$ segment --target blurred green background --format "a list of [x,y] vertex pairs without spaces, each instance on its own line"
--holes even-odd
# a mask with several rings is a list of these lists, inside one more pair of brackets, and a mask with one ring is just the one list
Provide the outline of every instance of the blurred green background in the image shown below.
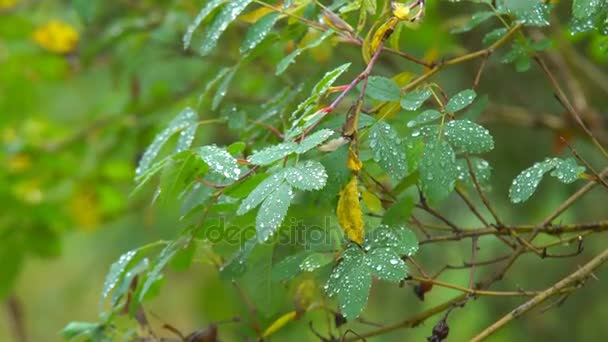
[[[9,303],[19,302],[28,341],[60,341],[59,331],[71,320],[94,321],[98,319],[100,293],[108,266],[127,250],[158,240],[174,238],[179,230],[175,208],[150,206],[151,191],[132,197],[134,169],[140,155],[159,129],[187,105],[197,108],[202,118],[223,117],[231,112],[229,105],[212,112],[208,99],[199,97],[220,68],[234,65],[238,60],[238,47],[248,25],[240,20],[224,35],[216,52],[204,59],[182,49],[180,36],[205,1],[174,0],[58,1],[0,0],[0,220],[0,298],[5,298],[0,317],[0,341],[13,341],[15,330]],[[480,118],[496,138],[496,150],[487,156],[494,169],[491,198],[503,218],[512,223],[538,223],[582,183],[566,186],[547,180],[529,203],[513,206],[507,201],[508,186],[518,172],[549,155],[569,155],[559,144],[559,135],[573,136],[572,144],[599,169],[604,162],[590,144],[572,127],[537,66],[521,74],[495,56],[491,57],[477,92],[488,95],[491,104]],[[203,261],[184,272],[170,271],[161,294],[148,305],[152,326],[159,327],[166,322],[187,333],[213,322],[248,313],[232,284],[220,280],[214,268]],[[490,340],[497,341],[517,340],[598,341],[608,338],[608,326],[603,323],[608,296],[604,290],[608,271],[604,268],[562,305],[541,313],[535,311],[507,326]],[[280,78],[274,77],[274,63],[290,49],[282,44],[271,45],[265,55],[236,74],[225,102],[253,108],[287,85],[314,80],[337,65],[352,60],[354,73],[362,67],[359,47],[326,43],[300,56],[296,65]],[[563,26],[556,25],[532,33],[551,37],[552,46],[547,54],[557,56],[558,70],[568,70],[561,80],[574,80],[583,92],[585,113],[597,123],[592,128],[601,134],[608,114],[607,79],[608,54],[601,48],[607,39],[595,33],[571,36]],[[455,37],[448,31],[469,17],[476,4],[430,1],[426,21],[417,31],[404,31],[400,47],[411,54],[429,59],[451,56],[481,47],[480,38],[493,27],[485,24],[476,32]],[[523,257],[496,289],[543,289],[573,271],[606,245],[606,237],[598,233],[586,239],[584,253],[575,258],[542,260],[530,254]],[[408,286],[400,288],[376,281],[364,317],[378,323],[401,321],[458,293],[436,288],[421,303]],[[522,298],[481,298],[453,311],[449,320],[451,342],[467,339],[522,302]],[[445,263],[458,264],[470,258],[470,243],[425,246],[416,259],[435,272]],[[559,222],[589,222],[606,217],[605,192],[597,188],[559,218]],[[473,62],[444,70],[436,79],[450,94],[471,85],[479,62]],[[321,328],[326,316],[315,313],[282,329],[273,340],[316,340],[307,327],[309,317]],[[380,341],[425,340],[440,317],[434,317],[420,327],[397,331],[374,339]],[[198,132],[197,143],[229,143],[239,138],[223,126],[204,126]],[[442,207],[442,213],[465,226],[479,225],[456,196]],[[421,67],[389,56],[379,64],[376,73],[391,75],[402,71],[421,72]],[[504,249],[491,238],[480,240],[480,260],[502,255]],[[227,341],[245,339],[237,324],[220,326],[220,336]],[[446,272],[441,280],[466,285],[469,276],[467,272]],[[553,20],[565,23],[570,4],[557,2]],[[543,120],[558,120],[560,127],[546,127]],[[479,268],[479,277],[491,273],[492,269]],[[573,251],[576,246],[564,246],[556,251]],[[356,327],[363,331],[373,328],[362,324]]]

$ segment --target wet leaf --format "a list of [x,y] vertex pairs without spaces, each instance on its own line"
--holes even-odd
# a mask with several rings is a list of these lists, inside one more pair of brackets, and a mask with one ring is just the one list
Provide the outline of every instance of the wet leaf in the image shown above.
[[370,270],[366,265],[365,256],[361,249],[352,245],[342,254],[342,260],[333,271],[326,286],[329,296],[337,296],[341,312],[347,319],[353,319],[357,317],[366,305],[368,298],[372,282],[372,278]]
[[492,44],[497,41],[509,31],[505,28],[503,27],[492,30],[483,36],[482,42],[483,44],[488,45]]
[[249,162],[255,165],[267,165],[272,163],[283,158],[296,151],[298,147],[298,144],[294,142],[285,142],[269,147],[255,153],[248,158]]
[[571,158],[564,160],[557,158],[548,158],[542,162],[537,162],[531,167],[521,172],[513,181],[509,191],[509,197],[513,203],[520,203],[529,199],[536,190],[544,175],[549,171],[554,170],[551,174],[563,183],[570,183],[576,181],[579,177],[581,173],[585,171],[584,167],[580,166]]
[[376,248],[367,253],[366,261],[368,265],[372,270],[373,273],[380,279],[397,282],[406,277],[407,273],[407,267],[402,259],[390,248]]
[[[476,177],[479,184],[482,188],[488,188],[490,180],[492,169],[489,163],[485,160],[481,158],[477,157],[469,157],[473,171]],[[474,186],[472,178],[470,174],[467,162],[465,159],[458,159],[457,162],[458,180],[470,186]]]
[[199,52],[202,56],[209,54],[216,46],[221,34],[225,31],[229,24],[235,20],[238,16],[253,0],[231,0],[221,9],[207,29],[205,37],[200,47]]
[[286,215],[292,199],[294,195],[293,191],[290,185],[286,183],[282,183],[279,187],[274,190],[264,201],[261,206],[256,217],[256,236],[259,242],[264,242],[280,227]]
[[400,99],[401,95],[401,91],[398,85],[392,80],[388,78],[379,76],[371,76],[368,78],[368,82],[366,90],[366,95],[373,99],[380,101],[396,101]]
[[494,148],[494,143],[493,138],[487,129],[471,121],[465,119],[451,121],[445,125],[444,134],[448,141],[458,150],[471,153],[482,153],[490,151]]
[[300,163],[294,167],[291,167],[284,170],[286,180],[294,187],[301,190],[309,191],[322,189],[325,185],[327,181],[327,174],[321,162],[309,160]]
[[469,20],[464,26],[463,26],[459,28],[450,30],[450,33],[462,33],[470,31],[482,23],[486,21],[494,16],[494,13],[489,11],[484,11],[482,12],[478,12],[472,15],[470,22]]
[[[187,108],[176,116],[168,125],[166,129],[165,129],[156,136],[153,141],[148,147],[140,160],[135,173],[136,175],[136,180],[140,179],[148,170],[164,145],[174,134],[190,127],[196,125],[197,117],[196,113],[190,108]],[[183,142],[177,147],[181,150],[185,143]]]
[[259,205],[263,201],[276,189],[284,182],[285,174],[282,172],[278,172],[273,174],[260,183],[247,197],[241,204],[237,211],[237,215],[242,215],[253,209]]
[[450,99],[445,107],[445,111],[452,113],[457,112],[467,107],[473,102],[476,97],[475,91],[471,89],[466,90],[462,91],[457,94]]
[[432,109],[431,109],[423,111],[423,112],[419,115],[415,118],[411,120],[407,123],[407,126],[411,128],[432,122],[440,118],[441,118],[442,114],[436,110]]
[[187,31],[184,35],[183,38],[184,49],[186,49],[190,46],[193,34],[200,25],[204,19],[206,19],[210,13],[224,3],[229,0],[209,0],[207,3],[200,11],[193,22],[188,26]]
[[307,272],[312,272],[330,263],[334,260],[332,253],[314,253],[309,255],[301,262],[300,267],[301,270]]
[[420,89],[414,90],[408,93],[402,97],[400,103],[402,108],[406,110],[412,111],[416,110],[422,106],[422,105],[432,94],[431,90],[427,88]]
[[241,45],[240,49],[240,53],[244,54],[250,51],[256,47],[260,43],[261,43],[271,30],[279,18],[280,13],[276,12],[271,12],[266,15],[257,21],[249,28]]
[[428,200],[432,203],[437,203],[448,197],[454,188],[456,177],[458,176],[454,151],[450,145],[445,141],[441,140],[432,140],[426,144],[419,165],[420,181],[423,193]]
[[361,207],[360,207],[358,186],[357,185],[357,177],[352,177],[348,184],[344,187],[340,193],[336,211],[339,223],[347,237],[351,240],[359,244],[363,244],[364,234],[364,226]]
[[330,137],[335,133],[329,129],[322,129],[315,132],[306,138],[296,147],[295,152],[299,154],[302,154],[316,147],[326,141]]
[[234,180],[238,180],[241,174],[241,170],[236,159],[226,150],[215,145],[211,145],[200,147],[197,151],[198,154],[205,163],[213,170],[221,174],[225,177]]
[[394,129],[387,123],[380,121],[371,128],[369,140],[369,144],[372,150],[374,160],[390,175],[393,180],[398,181],[406,175],[407,171],[407,163],[404,144],[402,144],[402,140]]

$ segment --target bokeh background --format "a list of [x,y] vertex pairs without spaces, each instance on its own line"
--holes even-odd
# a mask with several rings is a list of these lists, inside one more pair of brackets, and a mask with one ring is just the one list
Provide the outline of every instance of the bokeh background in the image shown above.
[[[229,105],[213,111],[202,93],[221,68],[238,63],[238,47],[248,24],[239,19],[222,39],[215,52],[204,58],[183,50],[180,36],[205,1],[171,0],[58,1],[0,0],[0,296],[3,302],[0,317],[0,341],[15,341],[13,318],[20,317],[29,341],[60,341],[59,331],[70,321],[97,321],[101,288],[109,265],[126,251],[159,239],[173,239],[179,230],[176,210],[170,206],[150,206],[151,192],[130,196],[136,162],[157,131],[187,105],[195,107],[202,118],[226,117],[234,111]],[[477,93],[488,95],[491,102],[479,119],[489,128],[496,140],[496,150],[487,156],[494,169],[490,198],[505,220],[514,223],[537,223],[583,183],[566,186],[547,179],[532,200],[523,205],[510,205],[507,194],[511,180],[523,169],[548,156],[569,155],[557,138],[563,134],[598,169],[606,163],[568,119],[538,67],[521,74],[495,56],[491,57]],[[148,305],[151,323],[158,328],[165,322],[187,332],[248,312],[231,283],[220,280],[216,270],[202,259],[185,272],[170,270],[161,294]],[[575,101],[584,101],[585,112],[601,140],[608,111],[608,59],[606,38],[595,33],[571,36],[566,28],[570,2],[557,0],[553,20],[558,24],[532,33],[551,38],[552,46],[547,53],[563,80],[575,83]],[[608,338],[605,319],[607,268],[602,269],[567,301],[544,312],[535,311],[507,326],[493,337],[492,341],[600,341]],[[284,76],[274,78],[274,65],[295,43],[270,45],[266,55],[238,71],[224,100],[251,111],[284,87],[317,79],[326,71],[346,61],[352,61],[351,73],[362,68],[359,47],[328,42],[303,54]],[[481,37],[493,27],[486,23],[472,33],[457,36],[449,34],[450,29],[466,21],[477,4],[429,1],[426,22],[415,31],[405,31],[401,38],[402,50],[430,60],[481,48]],[[585,251],[575,258],[542,260],[532,255],[523,256],[497,289],[543,289],[573,271],[606,245],[606,235],[595,234],[585,240]],[[423,303],[414,296],[411,288],[375,282],[364,318],[385,324],[401,320],[454,296],[458,292],[434,288]],[[449,319],[451,341],[466,340],[520,303],[522,298],[480,298],[453,312]],[[417,259],[435,272],[445,263],[458,264],[470,257],[469,242],[423,248]],[[559,222],[589,222],[607,217],[606,192],[598,188],[579,201]],[[472,62],[444,70],[436,79],[450,94],[471,85],[479,62]],[[440,317],[434,317],[421,326],[378,337],[376,341],[424,340]],[[224,126],[208,126],[200,128],[196,142],[226,144],[238,139]],[[478,224],[458,198],[453,198],[441,208],[447,216],[467,227]],[[314,341],[304,318],[278,332],[275,340]],[[389,75],[406,70],[418,73],[423,69],[402,59],[387,57],[379,63],[376,73]],[[500,246],[491,239],[480,239],[480,259],[501,255]],[[242,340],[246,334],[238,325],[224,325],[219,330],[224,340]],[[444,273],[442,280],[467,285],[468,272]],[[310,318],[320,326],[326,316],[312,313]],[[576,246],[565,246],[555,251],[572,251]],[[479,268],[480,278],[492,269]],[[362,331],[373,327],[359,326]]]

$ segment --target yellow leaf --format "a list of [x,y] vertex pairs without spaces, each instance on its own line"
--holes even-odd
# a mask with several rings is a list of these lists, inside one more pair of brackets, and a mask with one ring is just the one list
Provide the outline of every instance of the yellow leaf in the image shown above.
[[359,199],[359,193],[357,185],[357,178],[353,177],[340,193],[340,197],[337,206],[337,215],[339,223],[345,233],[349,239],[359,244],[363,244],[364,234],[364,226]]
[[256,22],[262,17],[272,12],[278,11],[267,7],[261,7],[259,8],[247,13],[240,16],[239,19],[247,23],[252,24]]
[[373,193],[369,191],[365,191],[361,193],[363,201],[364,202],[366,206],[372,213],[376,214],[380,214],[383,212],[383,208],[381,200]]
[[273,334],[279,330],[288,323],[293,320],[297,317],[297,313],[296,311],[292,311],[283,315],[276,320],[264,331],[263,336],[263,337],[267,337]]
[[79,41],[79,35],[73,26],[57,20],[53,20],[37,29],[33,34],[33,40],[41,47],[51,52],[59,54],[67,54],[73,52],[76,48]]
[[391,5],[392,12],[393,16],[394,16],[400,20],[409,20],[409,16],[410,10],[409,5],[404,4],[402,3],[392,2]]
[[295,290],[294,301],[297,311],[301,312],[305,312],[309,307],[313,301],[315,297],[317,290],[317,285],[314,278],[308,278],[301,281],[297,286]]
[[347,161],[347,166],[350,170],[354,171],[358,171],[361,170],[363,164],[362,163],[355,152],[353,151],[352,146],[350,147],[349,148],[349,153]]
[[7,168],[10,173],[20,173],[30,168],[31,164],[31,158],[26,154],[22,153],[18,153],[7,158]]

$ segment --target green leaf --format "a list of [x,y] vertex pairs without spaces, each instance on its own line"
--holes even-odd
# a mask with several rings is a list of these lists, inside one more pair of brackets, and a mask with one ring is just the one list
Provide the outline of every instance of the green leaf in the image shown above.
[[333,130],[327,129],[322,129],[317,131],[304,139],[297,147],[295,150],[296,153],[301,154],[305,153],[321,144],[334,134]]
[[265,199],[260,208],[256,217],[256,236],[259,242],[265,242],[281,225],[286,215],[294,194],[290,185],[286,183],[282,183]]
[[458,93],[450,99],[445,107],[445,110],[450,113],[457,112],[467,107],[473,102],[476,97],[476,93],[473,89],[468,89],[462,91]]
[[226,29],[231,22],[235,20],[238,16],[253,0],[231,0],[224,6],[208,28],[204,39],[199,50],[199,53],[204,56],[210,53],[216,46],[221,35]]
[[284,172],[278,172],[273,174],[260,183],[248,196],[241,204],[237,211],[237,215],[242,215],[255,208],[261,203],[276,189],[283,183],[285,176]]
[[350,320],[356,318],[364,308],[367,302],[372,282],[371,273],[365,259],[365,255],[361,249],[351,244],[349,248],[345,250],[342,256],[342,260],[333,271],[326,286],[329,296],[337,296],[341,311],[344,316]]
[[127,252],[120,256],[119,259],[110,266],[110,270],[106,276],[102,290],[102,294],[100,303],[100,307],[101,307],[110,294],[116,287],[122,279],[130,266],[136,262],[141,258],[140,250],[136,249]]
[[273,281],[276,282],[286,281],[291,279],[301,272],[301,265],[304,260],[310,255],[311,251],[303,251],[286,257],[282,260],[273,266],[271,276]]
[[209,0],[207,3],[200,11],[193,22],[188,26],[187,31],[184,35],[183,38],[184,49],[186,49],[190,46],[193,35],[195,31],[200,25],[204,19],[206,19],[208,15],[212,13],[213,10],[217,8],[225,2],[229,0]]
[[509,191],[509,197],[513,203],[518,203],[523,202],[530,198],[537,188],[545,173],[546,173],[555,167],[555,163],[553,159],[548,159],[542,162],[536,163],[531,167],[521,172],[513,181]]
[[295,50],[285,57],[277,64],[276,73],[277,76],[281,74],[294,62],[296,57],[306,50],[319,46],[323,41],[331,36],[334,32],[331,30],[327,30],[321,35],[316,39],[310,42],[303,47],[295,49]]
[[233,280],[238,278],[242,276],[245,272],[247,270],[247,266],[246,262],[249,257],[253,251],[258,245],[258,240],[254,237],[247,240],[239,249],[229,261],[220,268],[220,273],[222,278],[227,279]]
[[556,178],[561,182],[567,184],[571,183],[579,179],[581,174],[585,172],[586,168],[577,164],[577,163],[573,158],[569,158],[564,160],[556,158],[556,164],[555,168],[550,175]]
[[455,120],[451,121],[445,125],[444,134],[448,141],[457,149],[465,152],[474,153],[482,153],[490,151],[494,148],[494,142],[492,137],[487,129],[471,121],[465,119],[463,120]]
[[328,253],[314,253],[309,255],[301,262],[299,266],[302,271],[309,272],[313,272],[318,269],[331,263],[334,259],[332,254]]
[[488,45],[492,44],[497,41],[509,31],[505,28],[503,27],[492,30],[483,36],[482,42],[483,44]]
[[[140,179],[148,170],[157,156],[161,149],[173,134],[188,128],[197,123],[197,115],[191,108],[187,108],[179,114],[169,123],[167,128],[158,134],[147,148],[139,162],[138,166],[136,169],[136,180]],[[178,145],[179,150],[183,148],[184,143]]]
[[67,326],[63,328],[61,332],[61,336],[67,340],[73,340],[86,337],[93,341],[99,341],[96,337],[102,334],[104,329],[103,325],[99,323],[81,322],[70,322]]
[[367,301],[372,281],[372,272],[379,278],[391,281],[398,281],[407,276],[407,269],[401,257],[414,254],[418,249],[418,242],[413,232],[409,229],[393,228],[383,225],[367,234],[365,252],[358,246],[351,243],[343,253],[339,264],[333,269],[325,288],[330,297],[337,296],[341,312],[350,320],[356,318],[363,309]]
[[272,29],[275,24],[279,18],[280,14],[277,12],[271,12],[260,19],[248,29],[244,39],[240,48],[240,53],[244,54],[250,51],[255,48],[258,44],[264,40],[264,39]]
[[401,95],[401,91],[398,85],[392,80],[388,78],[379,76],[371,76],[368,78],[368,82],[366,90],[366,94],[373,99],[380,101],[396,101],[400,99]]
[[572,5],[572,12],[574,17],[578,19],[583,19],[593,17],[597,12],[601,10],[604,0],[573,0]]
[[255,165],[267,165],[284,158],[290,154],[295,152],[298,148],[298,144],[294,142],[285,142],[272,146],[268,147],[262,150],[255,153],[248,158],[249,162]]
[[286,181],[298,189],[308,191],[322,189],[325,185],[328,177],[324,167],[320,162],[311,160],[302,162],[295,166],[284,170]]
[[395,282],[397,282],[405,278],[407,274],[407,267],[402,259],[390,248],[374,248],[367,255],[366,261],[373,272],[379,279]]
[[195,177],[206,167],[195,155],[189,151],[186,151],[179,154],[174,155],[164,168],[160,178],[160,196],[164,202],[165,201],[175,199],[192,183],[195,181]]
[[154,262],[151,270],[147,272],[145,276],[142,280],[143,284],[139,290],[138,300],[141,302],[147,297],[155,285],[159,284],[163,277],[162,272],[167,264],[171,261],[174,256],[183,246],[183,242],[179,241],[174,241],[165,246]]
[[407,172],[407,163],[404,144],[402,144],[402,140],[394,129],[387,123],[380,121],[371,128],[369,140],[369,144],[373,153],[373,158],[396,182],[405,176]]
[[419,250],[418,241],[413,231],[407,228],[400,226],[395,226],[381,225],[376,229],[368,233],[366,237],[366,250],[381,248],[389,248],[393,250],[393,252],[400,256],[410,256],[415,254]]
[[422,105],[432,94],[431,90],[427,88],[422,88],[424,89],[419,89],[409,92],[402,97],[400,103],[402,108],[406,110],[412,111],[416,110],[422,106]]
[[[482,188],[488,188],[492,170],[492,168],[489,163],[485,160],[481,158],[477,157],[469,157],[473,171],[476,177],[479,184]],[[467,162],[465,159],[457,159],[458,180],[470,186],[474,186]]]
[[422,157],[419,164],[420,181],[423,193],[428,200],[432,203],[437,203],[448,197],[454,188],[457,175],[456,161],[454,152],[452,148],[446,141],[440,140],[432,140],[426,144]]
[[549,25],[549,13],[552,6],[536,0],[503,0],[499,2],[497,7],[499,12],[502,13],[514,15],[517,19],[517,21],[523,23],[528,26],[545,26]]
[[407,127],[413,128],[414,127],[425,124],[429,123],[438,119],[441,118],[442,114],[436,110],[432,109],[431,109],[423,111],[420,115],[419,115],[415,118],[411,120],[407,123]]
[[230,67],[226,73],[222,75],[221,80],[217,89],[214,96],[213,96],[211,108],[214,112],[217,109],[226,95],[229,87],[240,64]]
[[567,184],[576,181],[585,170],[585,168],[578,165],[574,159],[570,158],[565,160],[558,158],[548,158],[541,162],[537,162],[531,167],[521,172],[513,181],[509,191],[509,197],[513,203],[518,203],[523,202],[530,198],[537,188],[544,175],[548,172],[552,170],[551,175],[563,183]]
[[484,11],[480,12],[474,13],[470,21],[462,27],[455,29],[451,29],[450,33],[454,34],[467,32],[472,30],[472,29],[476,27],[490,18],[494,17],[494,12],[486,11]]
[[206,164],[213,170],[227,178],[235,180],[238,180],[241,174],[241,170],[236,159],[226,150],[215,145],[211,145],[207,146],[204,146],[197,149],[197,153]]
[[391,207],[387,210],[382,219],[382,223],[388,225],[395,225],[407,221],[414,207],[415,201],[415,197],[408,195],[404,195],[394,202]]
[[326,73],[321,79],[313,88],[311,95],[323,95],[344,72],[350,67],[351,63],[346,63]]

